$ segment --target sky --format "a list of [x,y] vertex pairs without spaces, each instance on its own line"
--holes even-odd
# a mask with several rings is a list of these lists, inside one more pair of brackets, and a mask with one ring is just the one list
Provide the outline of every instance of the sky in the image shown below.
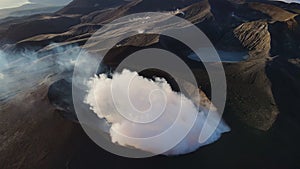
[[300,0],[284,0],[282,1],[289,2],[295,2],[300,3]]
[[[46,4],[57,5],[57,6],[66,4],[72,0],[0,0],[0,9],[7,8],[17,7],[23,5],[27,3],[33,2],[34,3],[39,3]],[[283,0],[281,1],[292,2],[296,2],[300,3],[300,0]]]
[[0,0],[0,9],[7,8],[19,7],[19,6],[30,3],[37,3],[53,5],[60,6],[58,5],[63,5],[68,3],[73,0]]

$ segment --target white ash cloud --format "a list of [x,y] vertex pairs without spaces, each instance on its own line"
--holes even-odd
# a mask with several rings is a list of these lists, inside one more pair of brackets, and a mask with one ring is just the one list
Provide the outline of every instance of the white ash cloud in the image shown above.
[[[204,110],[198,111],[193,102],[180,93],[175,93],[165,79],[156,78],[154,81],[140,76],[135,72],[124,70],[120,73],[114,73],[110,79],[106,74],[102,74],[91,79],[88,84],[89,88],[88,94],[85,101],[97,115],[100,119],[106,119],[111,125],[110,131],[111,141],[120,145],[134,147],[138,149],[156,154],[175,155],[188,153],[196,150],[200,147],[214,142],[220,138],[222,133],[230,131],[229,128],[222,120],[217,129],[213,134],[206,142],[201,144],[198,142],[200,133],[209,110]],[[176,128],[176,131],[168,132],[164,139],[158,139],[150,144],[146,140],[133,138],[147,138],[156,136],[163,132],[167,131],[170,126]],[[172,149],[168,149],[168,144],[172,143],[174,136],[183,135],[183,140],[178,144],[176,143]],[[192,123],[195,122],[193,127],[186,136],[183,131]],[[177,126],[173,126],[176,118],[178,118]],[[149,121],[149,123],[135,123],[136,121],[143,122]],[[142,111],[144,116],[139,116]],[[159,113],[163,113],[155,119]],[[182,113],[179,116],[179,109]]]
[[54,49],[50,50],[43,54],[33,51],[26,50],[22,52],[16,52],[6,51],[0,50],[0,100],[5,100],[12,97],[19,93],[32,89],[39,85],[44,84],[50,84],[54,81],[64,77],[63,72],[72,71],[76,60],[78,55],[80,51],[80,48],[75,46],[60,47],[56,44],[52,44],[56,47]]

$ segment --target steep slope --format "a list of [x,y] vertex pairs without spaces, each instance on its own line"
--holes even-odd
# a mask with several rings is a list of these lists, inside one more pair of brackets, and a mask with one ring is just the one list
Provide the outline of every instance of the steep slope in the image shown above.
[[46,17],[42,17],[39,19],[28,22],[25,22],[17,24],[12,25],[8,28],[7,33],[1,38],[6,39],[11,43],[15,43],[21,40],[34,36],[42,34],[51,33],[61,33],[67,31],[69,27],[70,27],[79,23],[80,21],[78,17],[74,16],[68,17],[62,16],[44,16]]

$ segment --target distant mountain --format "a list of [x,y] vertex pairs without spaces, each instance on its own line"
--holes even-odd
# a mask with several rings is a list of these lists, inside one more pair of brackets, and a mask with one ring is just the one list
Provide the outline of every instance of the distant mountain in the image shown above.
[[32,3],[37,4],[41,4],[49,6],[64,6],[71,2],[73,0],[28,0]]
[[19,7],[12,8],[0,9],[0,19],[8,17],[16,17],[32,15],[36,14],[45,13],[51,13],[55,12],[64,7],[65,4],[66,6],[66,1],[65,3],[59,2],[60,3],[56,3],[52,2],[54,3],[36,3],[26,4]]
[[65,7],[60,11],[57,13],[64,14],[87,14],[91,12],[103,9],[115,7],[126,4],[127,2],[124,0],[73,0],[72,2]]

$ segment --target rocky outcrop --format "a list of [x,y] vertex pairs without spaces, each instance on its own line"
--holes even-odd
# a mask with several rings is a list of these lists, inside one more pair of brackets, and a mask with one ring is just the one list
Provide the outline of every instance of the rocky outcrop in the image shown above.
[[196,24],[203,21],[205,19],[214,15],[211,12],[211,7],[208,1],[206,0],[204,0],[204,1],[196,3],[180,10],[177,13],[178,16],[182,16],[186,19],[195,24]]
[[268,30],[268,25],[266,22],[260,21],[252,21],[254,22],[250,22],[244,23],[237,27],[234,31],[235,36],[239,39],[243,46],[247,48],[251,57],[250,59],[255,59],[269,56],[269,54],[271,47],[271,36]]

